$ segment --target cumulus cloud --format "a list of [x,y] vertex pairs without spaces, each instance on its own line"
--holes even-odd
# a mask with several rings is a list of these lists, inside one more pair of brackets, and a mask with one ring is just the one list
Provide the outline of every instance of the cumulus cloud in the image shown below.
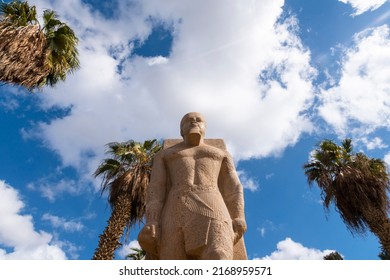
[[322,104],[319,109],[319,114],[334,128],[336,132],[342,135],[349,133],[360,138],[365,136],[379,128],[390,129],[390,80],[388,74],[390,71],[390,54],[389,50],[390,46],[389,28],[386,24],[380,27],[368,29],[355,35],[355,41],[354,46],[346,50],[341,69],[341,77],[336,86],[322,90]]
[[121,259],[125,259],[127,258],[125,257],[134,252],[133,248],[140,249],[141,249],[140,244],[139,246],[138,240],[132,240],[127,244],[123,245],[116,253],[119,258]]
[[72,232],[78,232],[83,230],[84,226],[81,222],[77,221],[68,220],[62,217],[55,216],[48,213],[46,213],[40,218],[44,221],[48,221],[55,228],[59,228],[65,230],[63,231]]
[[[0,259],[66,259],[66,255],[60,247],[52,242],[52,235],[43,231],[37,231],[35,230],[32,216],[21,214],[21,212],[25,206],[17,190],[0,180]],[[7,249],[11,247],[11,251]]]
[[288,237],[284,240],[278,242],[277,246],[277,250],[271,253],[270,255],[261,259],[268,260],[322,260],[324,256],[334,252],[334,250],[324,250],[322,251],[318,249],[312,248],[308,248],[299,243],[292,240],[292,239]]
[[62,250],[66,252],[67,256],[69,256],[69,260],[70,259],[74,260],[79,259],[80,253],[81,252],[86,249],[82,246],[84,245],[77,245],[67,240],[54,240],[52,244],[58,246],[63,249]]
[[[107,142],[134,139],[140,141],[153,138],[179,138],[179,121],[187,111],[198,111],[204,114],[208,123],[207,137],[224,138],[230,151],[237,160],[272,155],[297,142],[301,134],[312,130],[310,119],[307,111],[314,99],[312,81],[316,73],[310,65],[310,52],[303,47],[297,33],[297,22],[293,17],[282,19],[284,0],[244,1],[196,1],[190,5],[185,1],[119,1],[114,18],[106,18],[92,11],[79,0],[67,1],[50,1],[52,7],[68,20],[80,38],[80,57],[82,68],[54,89],[46,89],[50,94],[41,95],[43,109],[58,106],[71,109],[67,116],[40,123],[35,128],[46,144],[60,155],[64,165],[73,166],[91,175],[97,165],[97,158],[102,157],[104,146]],[[154,58],[132,55],[134,40],[145,40],[151,33],[154,23],[168,26],[172,33],[173,41],[169,57],[159,57]],[[42,1],[33,1],[42,5]]]
[[388,1],[389,0],[369,0],[371,1],[363,0],[339,0],[340,2],[351,5],[355,11],[354,16],[363,14],[364,13],[368,11],[372,11],[377,9]]

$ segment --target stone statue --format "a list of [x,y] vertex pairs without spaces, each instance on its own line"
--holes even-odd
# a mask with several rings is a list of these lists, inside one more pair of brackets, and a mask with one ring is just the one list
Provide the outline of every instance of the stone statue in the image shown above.
[[[246,223],[244,215],[244,207],[243,190],[234,167],[233,160],[224,147],[223,139],[204,139],[206,124],[202,115],[195,112],[187,113],[182,119],[180,127],[183,140],[176,144],[172,145],[172,140],[163,142],[166,147],[155,156],[152,171],[150,183],[147,190],[146,205],[146,223],[138,237],[140,245],[151,259],[185,259],[218,260],[247,259],[246,252],[242,236],[246,229]],[[219,145],[223,148],[214,147]]]

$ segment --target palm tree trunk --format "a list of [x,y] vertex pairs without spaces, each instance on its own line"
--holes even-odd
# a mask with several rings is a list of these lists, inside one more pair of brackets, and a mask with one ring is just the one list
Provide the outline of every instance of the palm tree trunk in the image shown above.
[[120,240],[124,232],[124,230],[130,218],[131,206],[131,201],[129,196],[125,194],[121,194],[116,201],[110,218],[106,227],[102,234],[100,236],[98,246],[94,253],[93,260],[110,260],[114,259],[115,250],[121,246]]
[[381,211],[377,209],[371,209],[368,214],[364,214],[365,218],[370,229],[378,238],[380,243],[383,250],[389,254],[390,252],[390,220],[386,213],[384,213]]

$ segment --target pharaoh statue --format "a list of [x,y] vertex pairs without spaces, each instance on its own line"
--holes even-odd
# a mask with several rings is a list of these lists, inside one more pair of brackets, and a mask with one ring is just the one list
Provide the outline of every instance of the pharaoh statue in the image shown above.
[[223,140],[219,139],[204,139],[206,126],[205,119],[200,113],[190,112],[183,117],[180,124],[180,130],[183,140],[165,140],[163,148],[154,158],[150,183],[147,190],[146,205],[146,224],[139,234],[138,239],[141,246],[146,252],[149,259],[174,260],[192,259],[209,260],[220,260],[247,259],[243,236],[246,229],[244,210],[243,188],[237,175],[232,158],[226,150]]

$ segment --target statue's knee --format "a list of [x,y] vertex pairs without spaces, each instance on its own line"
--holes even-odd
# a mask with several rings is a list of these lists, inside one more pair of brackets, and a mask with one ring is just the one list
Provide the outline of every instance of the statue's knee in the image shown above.
[[204,252],[203,255],[202,259],[207,260],[232,260],[233,258],[233,250],[230,248],[210,248]]

